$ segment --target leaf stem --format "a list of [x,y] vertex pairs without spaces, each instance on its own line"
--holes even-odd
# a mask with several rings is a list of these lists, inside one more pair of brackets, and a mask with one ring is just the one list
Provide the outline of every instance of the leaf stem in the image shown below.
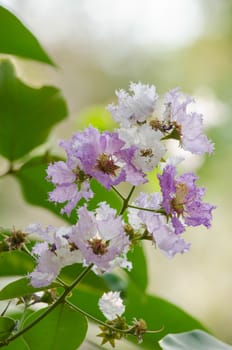
[[129,328],[125,330],[119,329],[112,326],[96,318],[85,311],[81,309],[77,306],[73,304],[69,301],[65,300],[66,304],[68,305],[76,311],[80,313],[90,319],[96,323],[97,323],[106,327],[116,332],[121,332],[119,333],[127,334],[129,329]]
[[[93,321],[110,329],[116,332],[119,332],[123,334],[130,334],[130,333],[133,328],[133,326],[123,330],[123,329],[116,328],[96,318],[80,308],[72,303],[70,301],[66,300],[66,304],[68,305],[76,311],[80,313]],[[164,328],[164,326],[163,325],[160,329],[156,330],[146,330],[145,333],[153,334],[156,333],[161,332]]]
[[11,303],[11,299],[7,304],[3,311],[2,311],[0,315],[1,317],[4,316],[8,309]]
[[34,326],[39,322],[53,310],[60,304],[64,301],[67,296],[76,285],[80,283],[80,282],[91,269],[93,265],[94,264],[90,264],[87,268],[83,270],[81,274],[68,286],[66,288],[62,295],[56,300],[54,304],[47,308],[45,312],[41,314],[38,318],[33,321],[27,326],[9,338],[4,341],[0,343],[0,347],[3,347],[7,345],[12,341],[22,335]]
[[130,205],[128,204],[135,189],[135,186],[133,186],[130,191],[127,197],[127,198],[124,199],[123,205],[122,207],[119,215],[122,215],[128,207]]
[[162,209],[156,209],[158,210],[153,209],[145,208],[132,205],[128,204],[128,207],[131,208],[144,211],[147,211],[155,213],[159,213],[165,215],[166,215],[165,211]]
[[112,188],[119,197],[120,197],[124,202],[125,198],[113,185]]

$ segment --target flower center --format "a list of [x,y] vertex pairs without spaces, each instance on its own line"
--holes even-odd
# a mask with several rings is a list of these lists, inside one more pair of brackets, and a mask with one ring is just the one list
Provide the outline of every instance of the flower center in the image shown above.
[[72,171],[76,176],[76,182],[78,183],[82,183],[90,178],[91,177],[83,172],[85,171],[81,170],[77,165],[77,167],[72,170]]
[[89,247],[91,248],[94,254],[99,255],[104,255],[108,250],[109,241],[103,240],[97,233],[96,236],[88,240]]
[[104,153],[102,153],[97,160],[96,165],[96,169],[101,171],[106,174],[116,176],[116,170],[120,169],[120,167],[119,166],[115,164],[115,162],[112,157],[111,155],[108,155]]
[[173,198],[171,203],[173,208],[179,215],[184,213],[184,206],[186,203],[186,196],[188,195],[189,191],[189,189],[186,184],[182,183],[178,183],[177,185],[176,183],[176,193],[175,198]]
[[152,157],[153,155],[152,149],[150,148],[146,148],[148,149],[141,149],[140,152],[140,156],[145,157]]

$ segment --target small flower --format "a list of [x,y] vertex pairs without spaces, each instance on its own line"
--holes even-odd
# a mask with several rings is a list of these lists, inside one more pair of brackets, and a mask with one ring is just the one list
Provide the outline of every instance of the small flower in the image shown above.
[[29,274],[28,276],[30,279],[33,287],[41,287],[46,286],[52,283],[58,275],[60,271],[64,266],[71,265],[75,263],[79,263],[83,261],[83,259],[80,251],[76,249],[74,250],[68,241],[68,238],[72,231],[72,227],[62,227],[58,228],[51,226],[49,226],[43,230],[40,224],[34,224],[28,226],[27,231],[29,233],[37,233],[42,240],[43,238],[43,242],[38,243],[34,246],[32,251],[37,257],[37,265],[34,271]]
[[140,230],[142,231],[141,235],[145,235],[146,238],[150,237],[163,254],[170,258],[179,253],[183,253],[189,250],[190,244],[185,242],[183,239],[176,235],[173,227],[171,223],[167,223],[166,217],[157,212],[160,212],[162,198],[159,193],[154,193],[150,195],[141,192],[135,202],[135,206],[142,208],[149,209],[152,211],[134,209],[130,208],[128,216],[129,222],[136,230]]
[[[116,211],[112,209],[104,203],[100,203],[98,208],[95,213],[87,211],[86,207],[79,208],[78,213],[79,219],[77,225],[73,227],[73,231],[69,238],[69,242],[75,244],[81,252],[85,260],[85,265],[94,264],[95,267],[94,271],[98,270],[103,271],[110,271],[115,265],[116,260],[120,257],[124,258],[130,244],[129,239],[124,230],[124,227],[121,218],[116,216]],[[118,261],[118,263],[125,263],[124,259]]]
[[74,134],[72,140],[72,158],[77,158],[80,162],[84,173],[94,178],[109,190],[111,186],[117,185],[122,182],[127,181],[134,185],[145,182],[144,173],[136,168],[132,163],[132,159],[134,155],[136,148],[132,147],[124,149],[125,142],[119,138],[118,133],[114,132],[112,133],[108,132],[100,133],[96,128],[89,127],[82,132]]
[[165,101],[166,109],[164,113],[165,119],[173,124],[173,125],[178,132],[180,136],[180,140],[183,148],[186,150],[196,154],[212,153],[214,149],[213,145],[207,138],[203,133],[203,118],[201,114],[195,113],[187,113],[187,106],[194,101],[190,96],[184,95],[177,88],[168,92],[165,97]]
[[53,202],[59,203],[63,203],[67,202],[66,206],[61,210],[61,214],[66,213],[68,216],[75,207],[79,201],[83,198],[87,200],[91,198],[94,195],[90,189],[89,181],[89,176],[86,175],[81,168],[80,163],[79,166],[77,160],[75,165],[74,162],[68,164],[62,161],[59,161],[49,165],[47,169],[47,179],[51,181],[56,187],[53,191],[49,192],[49,200]]
[[155,86],[144,85],[140,83],[130,83],[129,89],[132,94],[131,95],[122,89],[116,92],[118,99],[118,105],[116,106],[113,104],[109,105],[107,108],[111,113],[115,121],[120,123],[121,127],[129,127],[136,124],[140,123],[144,123],[153,112],[155,108],[157,97],[156,90]]
[[177,234],[182,233],[185,229],[184,224],[190,226],[197,226],[202,224],[208,228],[211,226],[212,215],[212,211],[215,207],[215,206],[202,202],[202,197],[205,193],[205,189],[201,187],[196,187],[195,181],[196,183],[197,177],[192,173],[186,173],[178,177],[176,175],[176,168],[171,165],[167,165],[164,170],[162,175],[158,175],[159,180],[163,197],[162,202],[162,206],[168,216],[171,216],[171,220]]
[[179,89],[180,88],[175,88],[167,93],[164,98],[164,102],[165,108],[162,120],[156,119],[151,121],[150,124],[153,129],[162,131],[167,138],[174,138],[179,140],[181,145],[185,151],[189,151],[194,154],[200,155],[206,153],[212,153],[214,149],[213,144],[208,140],[206,136],[203,132],[203,116],[198,113],[188,113],[187,108],[190,103],[194,102],[194,99],[187,95],[182,94]]
[[122,128],[117,130],[121,139],[125,141],[127,147],[136,146],[136,150],[134,155],[132,161],[136,168],[140,169],[144,172],[148,172],[153,170],[157,165],[161,159],[164,155],[166,151],[165,147],[162,145],[161,141],[162,133],[158,130],[153,130],[149,124],[145,124],[138,126],[133,126],[129,128]]
[[125,311],[125,306],[123,305],[123,301],[120,297],[120,293],[118,292],[113,292],[111,291],[107,293],[104,293],[102,297],[99,299],[99,303],[98,304],[101,311],[103,313],[107,320],[113,320],[117,318],[117,316],[121,316]]

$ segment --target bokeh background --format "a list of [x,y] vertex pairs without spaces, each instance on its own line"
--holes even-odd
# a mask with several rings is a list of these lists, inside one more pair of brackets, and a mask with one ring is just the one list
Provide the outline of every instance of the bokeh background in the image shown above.
[[[57,63],[58,69],[29,61],[14,59],[18,74],[23,80],[34,86],[49,84],[59,86],[68,102],[70,115],[69,119],[57,126],[44,147],[57,151],[56,140],[69,137],[74,131],[91,123],[111,126],[110,118],[103,106],[115,100],[114,89],[127,88],[130,81],[155,84],[160,95],[178,85],[183,91],[196,97],[195,109],[204,113],[208,136],[215,142],[216,152],[202,160],[197,157],[188,157],[184,167],[198,172],[200,178],[199,183],[207,187],[206,200],[217,205],[211,230],[201,228],[188,231],[186,239],[193,243],[190,253],[168,260],[155,249],[147,248],[149,260],[150,283],[149,290],[177,304],[200,320],[219,338],[232,344],[232,308],[231,304],[232,286],[232,236],[231,227],[232,191],[231,186],[232,116],[232,0],[226,0],[82,0],[0,0],[0,4],[14,12],[35,35],[52,58]],[[24,228],[28,223],[40,221],[44,224],[56,224],[62,221],[40,208],[33,208],[24,203],[19,186],[14,179],[9,176],[0,179],[0,226]],[[4,173],[7,164],[1,157],[0,162],[0,173]]]

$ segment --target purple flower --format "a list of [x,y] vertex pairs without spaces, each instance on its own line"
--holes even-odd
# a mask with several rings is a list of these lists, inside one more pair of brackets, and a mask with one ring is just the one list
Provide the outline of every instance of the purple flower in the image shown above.
[[144,173],[133,165],[132,160],[137,147],[132,147],[123,149],[125,142],[121,140],[116,132],[113,133],[105,132],[101,134],[97,129],[90,127],[81,132],[77,133],[73,135],[71,142],[68,146],[69,159],[77,158],[84,172],[98,181],[109,190],[111,186],[117,185],[122,182],[127,181],[134,185],[146,182]]
[[87,200],[91,198],[93,194],[90,188],[89,181],[88,182],[89,176],[86,175],[78,164],[78,162],[69,162],[69,165],[63,161],[59,161],[49,165],[47,169],[47,179],[51,181],[56,187],[53,191],[49,192],[49,200],[53,202],[59,203],[63,203],[68,202],[65,206],[61,211],[62,214],[65,213],[69,216],[71,212],[75,207],[79,201],[83,198]]
[[115,121],[119,122],[122,127],[129,127],[136,124],[145,122],[155,109],[156,101],[158,97],[155,86],[144,85],[140,83],[130,83],[129,89],[132,95],[128,94],[127,92],[122,89],[116,92],[118,99],[118,105],[116,106],[113,104],[109,105],[107,108],[111,113]]
[[211,212],[216,207],[202,201],[202,197],[205,193],[205,189],[200,187],[196,187],[195,181],[196,183],[197,177],[192,173],[186,173],[178,177],[176,175],[176,168],[171,165],[167,165],[164,169],[163,174],[158,176],[163,197],[162,206],[169,218],[170,215],[172,223],[175,228],[176,234],[182,233],[185,229],[184,224],[190,226],[197,226],[202,224],[208,228],[211,226],[212,215]]
[[[78,210],[79,219],[77,225],[74,227],[73,232],[70,236],[69,241],[77,246],[81,252],[87,265],[94,264],[96,269],[102,271],[110,271],[115,265],[115,260],[119,257],[123,256],[124,257],[129,247],[130,241],[124,230],[123,222],[120,217],[116,216],[116,211],[112,209],[105,203],[100,203],[99,207],[94,213],[87,210],[85,206]],[[122,263],[121,259],[119,263]]]
[[199,155],[206,153],[212,153],[214,149],[213,144],[208,140],[206,136],[203,132],[203,115],[196,113],[187,113],[187,107],[190,103],[194,102],[194,99],[186,95],[182,94],[179,90],[179,88],[175,88],[166,94],[164,100],[165,110],[163,115],[164,119],[163,124],[161,128],[171,131],[175,130],[176,135],[177,134],[183,148],[183,149]]
[[65,266],[73,264],[82,262],[83,258],[81,252],[77,249],[73,249],[74,247],[69,245],[68,238],[72,231],[72,227],[62,227],[58,228],[51,226],[49,226],[45,229],[42,228],[40,224],[33,224],[28,227],[26,231],[29,233],[37,233],[42,240],[43,238],[43,243],[37,243],[33,248],[33,252],[37,257],[37,265],[34,271],[29,274],[28,276],[33,287],[41,287],[46,286],[52,283],[58,275],[61,269]]
[[176,235],[173,227],[171,223],[167,223],[165,216],[158,213],[156,211],[161,209],[160,205],[162,199],[160,193],[155,193],[151,195],[144,193],[140,193],[139,197],[136,200],[135,205],[141,208],[149,209],[154,210],[154,212],[145,210],[129,209],[129,222],[135,230],[141,230],[147,234],[151,236],[152,240],[162,253],[168,257],[172,257],[178,253],[183,253],[189,250],[190,244],[185,242],[180,236]]

